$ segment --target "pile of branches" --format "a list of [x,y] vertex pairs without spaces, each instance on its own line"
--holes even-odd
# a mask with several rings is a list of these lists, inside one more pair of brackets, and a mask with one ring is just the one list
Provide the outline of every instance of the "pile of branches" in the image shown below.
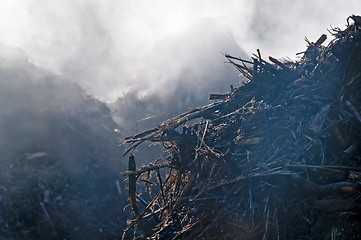
[[[228,55],[224,55],[248,80],[242,87],[232,87],[228,94],[211,94],[210,98],[214,102],[206,106],[192,109],[185,113],[167,120],[155,128],[128,138],[129,170],[123,173],[129,179],[129,202],[135,216],[123,234],[123,238],[133,237],[137,239],[330,239],[361,239],[361,115],[361,17],[353,15],[347,19],[348,24],[345,30],[335,28],[330,31],[334,38],[326,47],[322,45],[327,35],[323,35],[315,42],[308,41],[307,49],[299,61],[279,60],[270,57],[266,62],[259,50],[250,61]],[[137,169],[132,152],[138,145],[146,141],[162,143],[165,150],[157,161]],[[138,180],[153,187],[148,201],[136,192]],[[151,218],[155,223],[151,233],[146,236],[136,226]]]

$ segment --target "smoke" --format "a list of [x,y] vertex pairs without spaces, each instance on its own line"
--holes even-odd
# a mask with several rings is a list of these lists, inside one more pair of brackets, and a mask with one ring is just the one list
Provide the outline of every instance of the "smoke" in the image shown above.
[[[85,1],[77,0],[36,0],[2,0],[0,4],[0,42],[6,43],[0,52],[1,59],[12,59],[1,64],[15,65],[18,70],[21,60],[26,67],[25,58],[14,59],[13,52],[19,51],[42,69],[64,76],[60,79],[67,79],[80,85],[85,92],[109,104],[113,111],[113,117],[122,129],[122,134],[127,135],[151,127],[154,123],[190,108],[208,103],[208,93],[226,93],[231,85],[239,85],[242,80],[232,67],[223,63],[225,59],[220,53],[228,53],[246,58],[259,47],[265,60],[269,55],[278,58],[285,56],[295,59],[295,53],[305,50],[304,35],[313,42],[331,26],[344,27],[346,17],[360,10],[358,0],[350,0],[346,2],[312,1],[311,0],[292,2],[284,0],[278,1],[243,0],[213,1],[163,1],[89,0]],[[4,77],[0,79],[5,87],[11,80]],[[42,81],[37,78],[31,78],[30,82]]]
[[331,37],[327,30],[333,27],[337,27],[344,28],[346,24],[346,18],[352,14],[360,14],[361,6],[358,1],[329,1],[325,0],[313,1],[309,0],[303,1],[289,1],[285,0],[277,1],[266,1],[256,0],[252,18],[248,27],[249,35],[245,44],[249,45],[244,47],[252,51],[256,44],[258,48],[265,52],[266,56],[271,55],[278,58],[289,56],[291,59],[295,59],[295,53],[305,50],[305,43],[303,40],[305,36],[311,41],[315,41],[323,34],[327,34],[330,41]]
[[[174,85],[175,79],[183,79],[180,69],[159,64],[151,69],[151,73],[146,74],[153,61],[160,62],[163,53],[153,50],[163,44],[162,52],[174,52],[173,48],[177,47],[179,51],[188,53],[192,56],[172,56],[173,64],[194,71],[202,64],[209,65],[222,64],[223,58],[217,51],[223,50],[236,55],[242,55],[227,46],[228,42],[220,42],[211,38],[206,39],[194,32],[201,32],[206,28],[214,32],[221,27],[233,37],[235,43],[250,54],[260,47],[265,56],[271,55],[277,57],[288,56],[295,59],[294,52],[304,50],[304,36],[315,41],[330,25],[343,27],[347,16],[360,10],[359,2],[355,0],[345,2],[313,1],[253,1],[249,0],[235,1],[165,1],[157,0],[153,1],[97,0],[82,1],[78,0],[47,1],[23,0],[5,0],[0,2],[0,40],[9,45],[20,47],[40,66],[50,71],[62,74],[81,85],[87,92],[103,100],[114,100],[136,84],[152,89],[165,87],[164,83],[171,80],[165,78],[171,76]],[[176,38],[183,34],[189,34],[187,41],[200,43],[195,50],[189,51],[189,44],[181,45]],[[197,54],[202,54],[206,62],[196,64],[188,59]],[[196,85],[207,80],[198,78]],[[207,73],[211,76],[214,72],[207,68]],[[200,24],[201,19],[210,19]]]
[[[107,220],[107,213],[112,213],[115,221],[122,210],[113,211],[119,202],[113,193],[115,189],[114,182],[124,165],[119,153],[118,136],[112,130],[118,128],[111,118],[117,121],[122,137],[147,128],[169,116],[208,102],[208,93],[227,93],[230,84],[239,85],[241,80],[231,66],[223,64],[224,59],[220,52],[247,57],[259,47],[265,59],[269,55],[276,57],[288,56],[295,60],[295,53],[305,49],[304,35],[314,42],[330,25],[343,27],[346,16],[360,12],[359,0],[337,2],[321,1],[254,0],[201,1],[123,0],[1,0],[0,5],[0,121],[0,156],[1,162],[0,171],[9,178],[5,185],[22,186],[36,196],[39,192],[39,182],[54,183],[73,175],[71,183],[66,189],[55,184],[51,190],[53,202],[86,202],[86,206],[76,205],[77,212],[87,208],[87,213],[73,213],[79,216],[74,222],[83,222],[96,232],[100,225],[85,222],[95,218],[102,226]],[[27,202],[26,194],[18,201],[13,200],[18,193],[15,187],[12,196],[9,191],[2,203],[5,209],[9,209],[9,216],[13,216],[18,203]],[[77,229],[71,220],[73,209],[64,210],[56,207],[54,212],[67,214],[66,220],[58,219],[72,229]],[[137,161],[143,162],[148,161],[159,152],[158,148],[146,149],[143,156],[137,153]],[[113,113],[102,103],[86,94],[110,103]],[[43,211],[35,197],[36,213]],[[61,191],[65,200],[59,200],[56,191]],[[28,185],[29,172],[35,177]],[[103,215],[104,221],[99,221],[98,214]],[[109,204],[108,197],[117,203]],[[108,174],[111,168],[117,173]],[[93,195],[89,200],[88,189]],[[104,189],[104,185],[109,186],[110,190]],[[90,230],[85,233],[94,236]],[[101,185],[99,179],[107,183]],[[79,197],[77,189],[82,190]],[[34,225],[38,222],[30,219]],[[37,187],[30,187],[30,183]]]

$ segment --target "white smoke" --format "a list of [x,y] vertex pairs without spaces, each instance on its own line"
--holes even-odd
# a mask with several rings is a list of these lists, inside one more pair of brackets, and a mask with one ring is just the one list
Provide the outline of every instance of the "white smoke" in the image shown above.
[[[140,0],[136,1],[122,0],[4,0],[0,1],[0,41],[12,46],[19,47],[30,56],[33,61],[43,68],[63,75],[78,83],[89,93],[103,100],[113,100],[125,91],[141,87],[143,91],[168,86],[170,81],[178,81],[184,72],[195,73],[201,70],[207,72],[196,75],[200,78],[212,75],[222,67],[223,58],[218,52],[223,51],[236,55],[243,55],[242,49],[250,55],[259,47],[264,57],[270,55],[277,57],[288,56],[295,60],[295,53],[305,49],[304,35],[313,42],[331,26],[344,27],[347,15],[360,13],[361,7],[358,0],[340,1],[312,0],[298,1],[276,0],[269,1],[253,0],[234,0],[218,1],[212,0],[190,1]],[[172,56],[172,64],[162,59],[165,55]],[[231,46],[230,38],[239,46],[239,53],[235,46]],[[202,55],[202,63],[190,59],[199,60],[198,55]],[[171,55],[174,53],[183,53],[183,56]],[[205,79],[199,79],[195,86],[200,82],[204,83]],[[217,33],[227,35],[222,39]],[[206,65],[212,66],[212,69],[201,67]],[[180,39],[189,43],[183,45]],[[205,32],[205,37],[198,33]]]

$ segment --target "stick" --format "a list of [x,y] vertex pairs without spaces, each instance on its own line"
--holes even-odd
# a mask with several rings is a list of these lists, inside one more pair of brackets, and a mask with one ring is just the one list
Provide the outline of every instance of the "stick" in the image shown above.
[[274,58],[270,56],[269,55],[269,60],[277,65],[283,69],[287,70],[288,68],[286,65]]
[[158,170],[162,168],[166,168],[171,167],[169,163],[161,163],[163,164],[156,165],[152,165],[144,166],[137,170],[129,171],[125,171],[121,173],[121,175],[125,176],[129,175],[127,176],[135,175],[139,175],[145,172],[156,170]]
[[336,171],[361,171],[361,167],[356,167],[342,166],[324,165],[312,165],[294,164],[288,164],[290,165],[286,165],[286,167],[309,168],[320,169]]
[[320,36],[318,40],[314,43],[315,46],[319,46],[327,39],[327,35],[325,34],[324,34]]
[[163,204],[165,204],[165,195],[164,193],[162,180],[159,169],[156,170],[157,174],[157,178],[159,183],[161,194],[163,200]]
[[260,62],[262,62],[261,54],[259,49],[257,49],[258,57]]
[[359,121],[361,122],[361,117],[356,108],[352,105],[350,101],[346,101],[345,103],[350,109],[354,114]]
[[[129,191],[128,200],[131,207],[136,217],[140,216],[139,215],[138,209],[136,201],[136,186],[137,176],[135,175],[129,175]],[[135,159],[133,154],[131,154],[128,159],[128,170],[130,171],[134,171],[136,170],[136,166]]]

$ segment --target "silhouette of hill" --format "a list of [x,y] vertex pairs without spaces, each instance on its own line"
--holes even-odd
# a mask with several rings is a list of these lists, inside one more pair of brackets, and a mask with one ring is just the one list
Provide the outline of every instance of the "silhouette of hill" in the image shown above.
[[45,71],[36,66],[19,50],[7,50],[3,47],[3,55],[0,59],[0,198],[0,238],[13,239],[76,239],[105,238],[116,235],[125,223],[125,216],[122,209],[126,199],[121,195],[122,187],[119,172],[123,170],[122,156],[118,136],[114,130],[117,126],[113,121],[108,107],[93,97],[86,95],[79,86],[59,76]]

